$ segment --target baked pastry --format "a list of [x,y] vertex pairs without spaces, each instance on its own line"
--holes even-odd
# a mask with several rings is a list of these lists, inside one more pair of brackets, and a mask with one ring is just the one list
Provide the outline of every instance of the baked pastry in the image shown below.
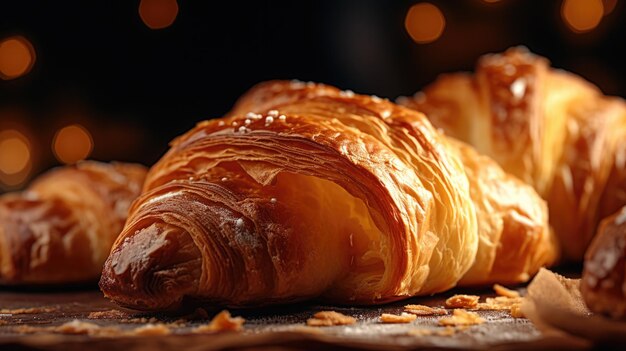
[[591,311],[622,319],[626,317],[626,232],[626,206],[619,211],[603,220],[600,225],[598,231],[585,255],[584,268],[581,283],[581,292],[585,302]]
[[[530,187],[511,179],[494,162],[439,134],[422,114],[374,97],[358,95],[320,84],[278,81],[260,84],[239,100],[229,117],[202,122],[172,143],[172,147],[149,172],[142,196],[134,203],[124,230],[115,243],[103,271],[100,286],[105,295],[122,306],[138,309],[155,310],[175,308],[186,299],[231,306],[282,303],[316,297],[339,303],[376,304],[446,290],[456,285],[468,272],[467,285],[505,276],[504,281],[520,281],[554,259],[545,205]],[[509,255],[517,256],[517,263],[500,268],[493,265]],[[490,179],[480,182],[475,193],[469,189],[483,173],[489,173]],[[488,224],[476,222],[488,216],[476,211],[490,211],[495,218]],[[472,171],[466,172],[462,159],[473,159]],[[521,194],[519,199],[498,197]],[[497,192],[484,194],[490,188]]]
[[579,77],[561,70],[550,69],[547,59],[532,54],[524,48],[512,48],[504,53],[483,56],[478,62],[475,74],[458,73],[445,75],[412,98],[400,98],[398,103],[425,113],[436,127],[442,128],[446,134],[471,144],[480,152],[493,158],[507,171],[532,185],[548,203],[551,223],[560,241],[565,259],[580,261],[600,221],[626,204],[626,171],[625,163],[626,143],[621,142],[626,134],[626,106],[621,99],[604,96],[596,87]]
[[115,239],[123,227],[131,202],[139,195],[147,169],[141,165],[117,163],[107,164],[89,161],[72,166],[57,168],[39,177],[23,192],[6,194],[0,197],[0,283],[12,285],[23,284],[31,285],[76,283],[94,281],[99,277],[104,262]]

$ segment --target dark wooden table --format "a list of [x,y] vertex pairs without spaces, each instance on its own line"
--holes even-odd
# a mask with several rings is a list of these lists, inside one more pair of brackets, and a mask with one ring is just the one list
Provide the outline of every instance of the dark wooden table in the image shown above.
[[[447,336],[414,336],[410,331],[416,329],[440,329],[436,323],[441,316],[421,317],[409,324],[381,324],[378,317],[383,313],[401,314],[404,305],[411,303],[433,306],[443,306],[445,299],[455,293],[470,293],[479,294],[483,297],[494,296],[490,290],[456,291],[425,298],[414,298],[397,303],[373,307],[354,307],[330,306],[319,304],[305,304],[249,310],[231,310],[232,314],[246,319],[243,331],[199,335],[190,332],[193,328],[208,321],[218,311],[208,311],[208,316],[199,314],[182,316],[146,314],[123,310],[105,299],[94,287],[80,290],[64,291],[22,291],[0,290],[0,310],[14,310],[24,308],[36,308],[23,314],[0,313],[0,350],[19,349],[54,350],[81,350],[86,348],[100,350],[124,349],[143,350],[178,350],[182,349],[201,350],[230,349],[398,349],[503,349],[507,350],[524,349],[580,349],[585,346],[562,337],[547,337],[542,335],[529,320],[522,318],[512,318],[508,311],[477,311],[487,322]],[[105,336],[71,335],[49,332],[51,328],[73,320],[77,320],[122,330],[132,330],[148,323],[164,323],[169,326],[172,334],[163,336]],[[306,320],[319,310],[332,310],[355,317],[358,321],[355,325],[318,328],[305,327]],[[100,314],[98,318],[90,317],[90,312],[113,311]]]

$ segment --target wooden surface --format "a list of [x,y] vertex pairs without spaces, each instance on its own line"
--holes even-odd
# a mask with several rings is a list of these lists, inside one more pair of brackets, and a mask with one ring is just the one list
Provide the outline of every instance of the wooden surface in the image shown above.
[[[410,331],[416,329],[442,329],[436,325],[440,316],[421,317],[409,324],[380,324],[378,317],[383,313],[401,313],[404,305],[411,303],[435,306],[443,306],[445,299],[455,293],[476,293],[485,297],[494,295],[489,291],[456,291],[425,298],[415,298],[392,304],[374,307],[348,307],[305,304],[249,310],[231,310],[232,314],[247,319],[243,331],[200,335],[190,333],[193,328],[208,321],[218,311],[208,311],[208,315],[157,315],[124,311],[102,297],[101,293],[93,288],[68,292],[60,291],[48,292],[0,290],[0,309],[9,310],[24,308],[45,308],[47,312],[20,314],[5,313],[0,315],[0,350],[11,349],[66,350],[119,348],[141,350],[177,350],[182,348],[195,350],[272,348],[283,349],[433,349],[459,348],[488,349],[541,349],[584,348],[584,346],[566,338],[546,338],[525,318],[512,318],[508,311],[478,311],[486,319],[486,323],[472,327],[449,336],[410,336]],[[168,323],[172,335],[146,337],[69,335],[50,332],[50,328],[76,319],[105,327],[109,326],[129,331],[149,323]],[[306,320],[319,310],[333,310],[355,317],[358,321],[356,325],[319,328],[304,327]],[[88,317],[91,312],[112,310],[116,313],[108,312],[96,319]],[[24,334],[24,325],[35,326],[37,332],[33,334]]]

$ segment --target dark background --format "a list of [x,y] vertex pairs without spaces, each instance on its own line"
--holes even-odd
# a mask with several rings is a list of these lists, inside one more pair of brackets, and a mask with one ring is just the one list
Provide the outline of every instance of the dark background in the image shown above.
[[413,42],[404,27],[404,19],[410,6],[421,1],[388,1],[357,0],[335,1],[178,1],[179,13],[172,26],[158,30],[149,29],[138,16],[138,1],[4,1],[0,2],[0,39],[20,34],[31,42],[36,52],[36,62],[31,72],[20,78],[0,82],[0,130],[14,127],[30,137],[34,165],[29,178],[58,163],[50,149],[52,138],[59,128],[71,123],[81,123],[93,136],[94,148],[90,158],[141,162],[149,166],[166,151],[168,142],[201,120],[220,116],[228,110],[239,96],[256,83],[270,79],[295,79],[323,82],[359,92],[391,98],[412,94],[444,72],[472,69],[480,54],[499,51],[521,44],[550,59],[554,66],[573,71],[599,85],[606,94],[626,96],[626,10],[622,0],[590,33],[577,34],[568,29],[560,15],[561,1],[504,0],[493,3],[478,0],[430,1],[441,9],[446,19],[446,29],[436,42],[421,45]]

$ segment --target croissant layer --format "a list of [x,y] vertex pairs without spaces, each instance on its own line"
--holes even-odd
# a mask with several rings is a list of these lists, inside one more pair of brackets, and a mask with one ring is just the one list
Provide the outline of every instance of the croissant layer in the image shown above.
[[146,172],[143,166],[119,163],[107,164],[90,161],[73,166],[58,168],[38,177],[24,192],[7,194],[0,197],[0,284],[49,284],[76,283],[96,280],[100,274],[102,266],[116,237],[122,229],[131,203],[139,194]]

